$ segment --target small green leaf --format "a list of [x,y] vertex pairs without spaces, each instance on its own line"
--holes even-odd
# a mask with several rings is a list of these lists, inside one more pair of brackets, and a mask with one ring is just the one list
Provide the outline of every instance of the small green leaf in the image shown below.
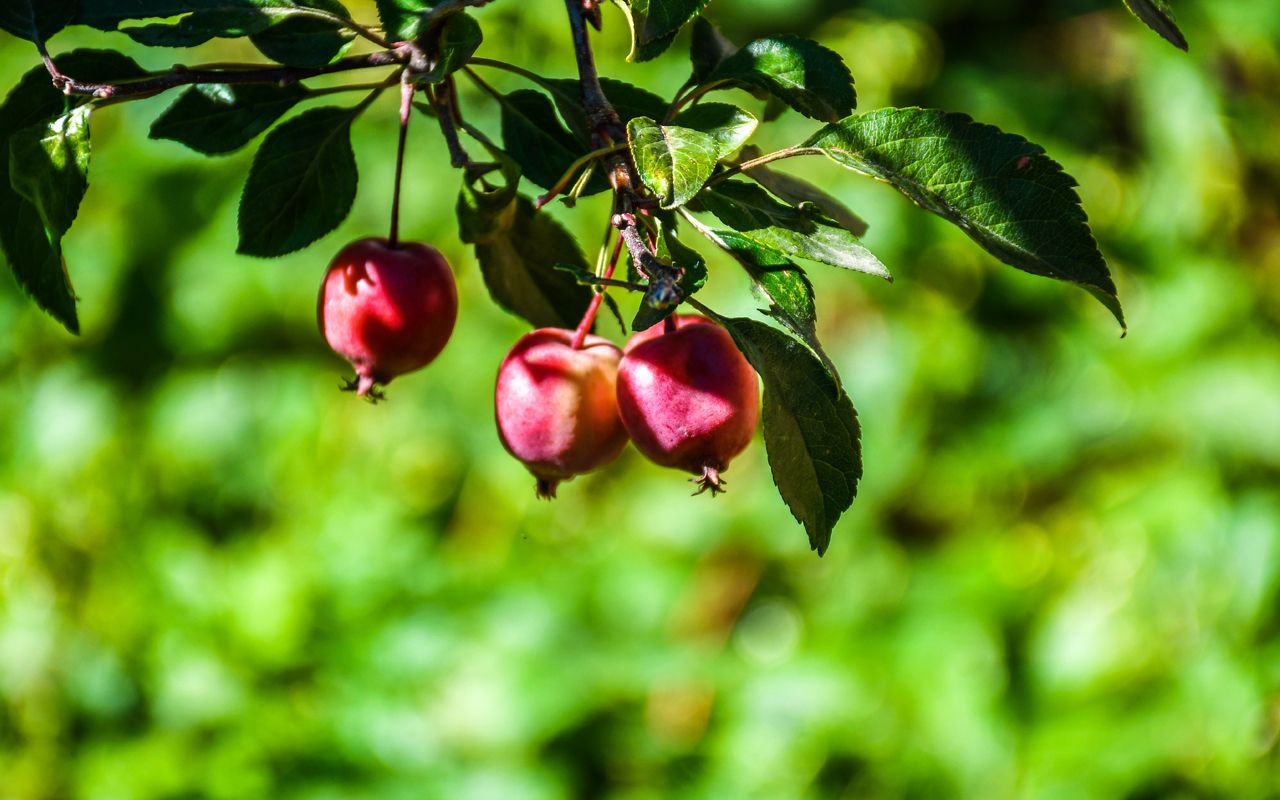
[[[824,214],[858,237],[864,236],[868,229],[867,223],[839,200],[814,184],[791,175],[775,172],[764,164],[742,172],[748,177],[757,182],[783,201],[799,207],[810,202]],[[753,145],[743,149],[739,161],[744,162],[760,157],[761,151]]]
[[862,472],[860,429],[854,406],[838,381],[806,345],[786,333],[756,321],[739,318],[719,318],[749,362],[761,376],[764,385],[763,414],[764,439],[774,482],[794,517],[806,528],[811,548],[824,555],[829,545],[832,528],[855,499]]
[[[519,165],[526,178],[543,189],[551,189],[576,160],[588,152],[586,146],[574,138],[561,124],[550,101],[541,93],[531,90],[519,90],[501,97],[501,125],[503,141],[506,151]],[[606,183],[598,177],[589,182],[587,194],[603,191],[608,188]]]
[[1030,273],[1076,283],[1092,293],[1125,325],[1112,276],[1090,231],[1073,179],[1037,145],[961,114],[918,108],[888,109],[846,119],[822,129],[805,144],[820,150],[844,166],[890,183],[914,202],[960,227],[967,235],[1002,262]]
[[276,257],[304,248],[334,229],[347,217],[356,194],[358,175],[351,143],[351,125],[362,108],[323,107],[306,112],[285,122],[270,133],[257,152],[239,206],[239,253],[263,257]]
[[717,161],[726,158],[740,149],[754,132],[758,125],[758,120],[750,113],[736,106],[720,103],[700,103],[682,112],[672,121],[673,125],[699,131],[712,137],[716,143]]
[[387,37],[394,41],[407,41],[416,37],[419,33],[422,15],[431,9],[434,4],[423,0],[376,0],[376,6],[379,18]]
[[471,17],[464,13],[457,13],[447,17],[437,30],[435,45],[438,58],[432,69],[422,76],[422,80],[429,83],[438,83],[462,67],[474,54],[482,42],[483,34],[479,24]]
[[283,86],[273,84],[215,85],[199,85],[188,89],[152,124],[150,138],[173,140],[203,154],[219,154],[233,151],[248,143],[309,94],[302,86],[294,83]]
[[4,0],[0,5],[0,28],[16,36],[31,41],[46,41],[72,21],[77,11],[77,0]]
[[632,31],[632,47],[628,61],[646,61],[654,58],[666,50],[680,29],[695,18],[710,0],[614,0],[624,14]]
[[766,91],[807,117],[821,121],[834,122],[848,115],[856,106],[856,95],[852,75],[838,54],[812,41],[792,36],[780,36],[753,41],[726,60],[712,73],[705,83],[718,83]]
[[788,256],[804,258],[893,280],[888,270],[853,234],[811,206],[792,207],[778,201],[758,186],[741,181],[729,180],[714,185],[697,197],[700,203],[709,211],[736,231],[757,244]]
[[693,85],[702,83],[728,58],[736,52],[737,47],[714,26],[703,17],[699,16],[693,22],[690,50],[690,57],[693,69],[690,81]]
[[1177,25],[1172,11],[1167,2],[1163,0],[1123,0],[1129,10],[1149,27],[1169,42],[1180,49],[1187,51],[1189,46],[1187,41]]
[[719,143],[716,138],[700,131],[672,125],[663,127],[645,116],[630,120],[627,127],[629,143],[636,167],[643,181],[661,199],[662,207],[668,209],[682,206],[697,195],[711,175],[718,160]]
[[[62,253],[61,240],[74,217],[83,190],[89,143],[86,122],[89,98],[64,96],[52,86],[46,69],[40,65],[26,73],[0,106],[0,207],[0,247],[19,285],[36,303],[73,333],[79,332],[74,293]],[[107,82],[145,77],[146,73],[133,61],[114,51],[82,50],[58,56],[58,65],[86,81]],[[10,147],[18,150],[18,171],[11,173]]]

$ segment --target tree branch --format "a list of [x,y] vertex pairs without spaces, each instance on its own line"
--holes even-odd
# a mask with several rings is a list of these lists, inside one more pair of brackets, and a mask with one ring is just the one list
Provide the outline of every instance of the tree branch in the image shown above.
[[256,67],[216,69],[188,68],[178,64],[168,72],[140,80],[116,84],[101,84],[82,82],[57,70],[52,59],[46,62],[55,87],[69,95],[87,95],[103,99],[133,99],[152,96],[175,87],[195,84],[292,83],[317,76],[354,70],[395,65],[407,62],[412,56],[414,49],[413,44],[402,44],[393,49],[342,59],[331,64],[315,67]]

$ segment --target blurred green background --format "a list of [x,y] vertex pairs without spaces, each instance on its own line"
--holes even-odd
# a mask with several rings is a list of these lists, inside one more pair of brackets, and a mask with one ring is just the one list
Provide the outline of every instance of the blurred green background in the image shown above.
[[[1131,318],[1128,339],[1085,292],[1000,267],[960,234],[883,187],[817,160],[784,165],[834,190],[872,223],[867,241],[898,276],[894,285],[814,265],[823,333],[864,421],[866,477],[824,560],[815,556],[773,490],[760,443],[732,465],[727,497],[690,497],[685,479],[627,452],[613,468],[563,486],[556,503],[535,502],[532,479],[499,446],[490,413],[496,365],[525,328],[490,304],[452,216],[459,180],[429,119],[415,120],[405,206],[407,234],[440,245],[458,271],[463,307],[453,344],[428,371],[398,380],[376,408],[336,390],[345,370],[315,332],[315,293],[329,257],[348,240],[385,231],[393,164],[396,101],[389,94],[355,127],[361,196],[343,228],[303,253],[271,262],[235,257],[235,206],[253,149],[212,161],[145,136],[163,98],[95,114],[93,184],[66,246],[86,333],[73,339],[0,279],[0,798],[495,798],[1256,798],[1280,796],[1280,344],[1280,4],[1241,0],[1177,4],[1192,53],[1168,46],[1113,2],[717,0],[710,14],[737,40],[785,30],[819,38],[851,63],[864,109],[916,103],[965,112],[1041,143],[1074,174]],[[497,2],[477,13],[489,36],[481,52],[566,77],[573,71],[560,2]],[[687,76],[686,38],[657,63],[626,65],[625,26],[611,7],[597,47],[604,73],[668,94]],[[149,66],[255,57],[241,44],[223,42],[193,53],[139,50],[121,35],[70,31],[53,40],[55,53],[78,46],[118,46]],[[741,272],[717,260],[706,298],[725,312],[753,308]],[[594,248],[605,209],[595,201],[552,211]],[[5,89],[39,61],[29,44],[4,38],[0,63]],[[798,142],[816,126],[791,113],[760,144]],[[496,134],[493,103],[463,83],[468,117]],[[518,78],[486,71],[499,88],[524,88]],[[372,2],[350,4],[358,19],[373,20]]]

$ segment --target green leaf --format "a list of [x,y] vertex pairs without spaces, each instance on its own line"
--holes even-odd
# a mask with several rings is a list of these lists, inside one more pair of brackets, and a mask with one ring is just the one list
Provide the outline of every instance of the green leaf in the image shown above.
[[203,154],[219,154],[231,152],[243,146],[269,127],[296,104],[307,97],[309,92],[297,83],[282,86],[273,84],[255,84],[233,85],[221,84],[199,85],[188,89],[152,124],[150,138],[173,140]]
[[4,0],[0,5],[0,28],[16,36],[31,41],[46,41],[69,23],[75,16],[77,9],[76,0]]
[[[655,255],[661,261],[671,265],[681,273],[677,285],[683,298],[689,298],[703,288],[708,276],[704,258],[697,252],[679,241],[674,223],[663,223],[661,216],[657,218],[659,227]],[[641,303],[631,327],[633,331],[645,330],[677,312],[678,304],[673,304],[660,308],[655,308],[647,302],[648,296],[645,302]]]
[[[827,216],[855,235],[861,237],[867,232],[868,226],[866,222],[836,198],[810,182],[791,175],[775,172],[764,164],[742,172],[747,176],[787,203],[798,206],[810,203]],[[760,157],[761,151],[753,145],[743,149],[739,161],[744,162]]]
[[263,257],[279,256],[304,248],[334,229],[347,217],[356,194],[358,175],[350,138],[351,125],[362,108],[325,107],[306,112],[282,124],[269,134],[256,154],[239,206],[239,242],[237,253]]
[[812,41],[791,35],[754,40],[722,63],[705,82],[766,91],[804,115],[817,120],[834,122],[850,114],[856,106],[856,95],[852,75],[838,54]]
[[282,19],[281,14],[267,12],[257,9],[225,10],[199,11],[185,16],[173,23],[155,23],[143,26],[127,27],[119,29],[136,41],[147,46],[184,48],[197,46],[215,38],[238,38],[261,32]]
[[[501,126],[504,145],[509,156],[517,162],[526,178],[543,189],[551,189],[576,160],[588,152],[586,146],[574,138],[561,124],[550,101],[542,94],[532,90],[519,90],[501,97]],[[589,184],[585,195],[606,190],[608,185],[597,176]]]
[[483,37],[481,27],[473,18],[463,12],[448,16],[437,30],[435,44],[438,58],[432,69],[422,76],[422,80],[429,83],[438,83],[465,65],[482,43]]
[[893,280],[884,265],[847,230],[811,206],[793,207],[780,202],[758,186],[741,181],[730,180],[713,185],[698,197],[700,203],[725,224],[757,244],[788,256],[799,257],[878,276],[888,280]]
[[1172,11],[1167,2],[1163,0],[1124,0],[1125,4],[1129,10],[1149,27],[1169,42],[1180,49],[1187,51],[1189,46],[1187,41],[1177,25]]
[[[251,36],[250,40],[267,58],[282,64],[302,67],[321,66],[332,62],[345,52],[354,39],[354,34],[335,22],[295,14],[286,14],[284,19],[261,32]],[[296,5],[321,10],[345,19],[349,17],[346,10],[337,0],[307,0]]]
[[695,18],[710,0],[614,0],[624,14],[632,32],[632,47],[628,61],[646,61],[654,58],[666,50],[680,29]]
[[837,372],[818,339],[816,306],[812,284],[802,269],[787,258],[733,231],[711,229],[689,216],[690,222],[708,239],[734,258],[746,271],[752,282],[753,290],[769,304],[765,312],[805,342],[818,356],[833,375]]
[[468,174],[456,205],[463,241],[473,244],[486,286],[495,302],[504,309],[523,318],[535,327],[575,328],[593,297],[592,289],[578,283],[574,275],[587,273],[587,263],[573,238],[546,213],[535,212],[531,203],[515,193],[517,176],[508,161],[505,186],[493,186],[477,174]]
[[699,16],[694,20],[690,48],[690,57],[693,69],[690,83],[694,85],[702,83],[727,59],[736,52],[737,47],[714,26],[703,17]]
[[[606,96],[624,124],[637,117],[644,116],[659,120],[666,114],[667,102],[658,95],[623,81],[602,77],[600,82]],[[586,145],[591,144],[591,137],[581,99],[581,85],[577,79],[551,79],[539,81],[550,94],[569,129]]]
[[668,209],[682,206],[697,195],[711,175],[718,160],[718,141],[710,135],[687,128],[660,125],[645,116],[630,120],[627,127],[629,143],[636,167],[643,181],[661,199],[662,207]]
[[820,130],[805,146],[817,148],[842,165],[887,182],[921,206],[959,226],[972,239],[1002,262],[1030,273],[1076,283],[1096,296],[1124,326],[1124,317],[1113,280],[1089,228],[1073,179],[1036,144],[963,115],[919,108],[889,108],[844,120]]
[[862,474],[860,430],[854,406],[838,381],[806,345],[786,333],[759,322],[740,318],[719,318],[750,363],[760,375],[764,383],[763,415],[764,438],[774,482],[794,517],[806,528],[811,548],[824,555],[829,545],[831,532],[839,518],[853,503]]
[[90,156],[89,122],[90,106],[82,106],[47,123],[40,123],[17,131],[9,139],[9,177],[12,188],[36,208],[50,239],[58,239],[71,227],[88,186],[87,176]]
[[394,41],[406,41],[415,38],[419,33],[422,14],[431,9],[433,4],[422,0],[376,0],[376,6],[379,18],[387,37]]
[[720,103],[700,103],[680,113],[672,122],[673,125],[696,130],[711,136],[716,142],[717,161],[726,158],[741,148],[754,132],[758,125],[758,120],[750,113],[736,106]]
[[[87,114],[88,97],[66,97],[54,88],[44,67],[39,66],[25,74],[0,108],[0,205],[0,247],[19,285],[38,305],[75,334],[79,329],[74,293],[62,253],[61,239],[74,216],[82,193],[83,174],[78,165],[87,159],[88,129],[75,116],[63,125],[72,138],[65,142],[54,141],[55,154],[30,154],[27,149],[46,138],[41,128],[66,115]],[[81,50],[58,56],[59,66],[87,81],[106,82],[144,77],[146,73],[132,60],[112,51]],[[20,154],[17,173],[11,172],[10,148],[15,141]],[[67,170],[54,168],[54,156],[65,165],[76,165]]]

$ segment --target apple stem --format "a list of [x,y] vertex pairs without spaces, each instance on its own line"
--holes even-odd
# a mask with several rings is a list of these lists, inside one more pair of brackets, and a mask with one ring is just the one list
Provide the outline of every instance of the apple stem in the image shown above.
[[673,333],[677,330],[676,321],[674,315],[669,315],[664,320],[663,334],[668,334]]
[[412,107],[412,101],[415,89],[408,69],[402,73],[401,84],[401,99],[399,123],[399,134],[395,172],[390,228],[388,242],[390,248],[395,249],[399,248],[399,222],[403,167],[404,163],[408,128]]
[[[583,317],[576,331],[571,343],[572,349],[579,350],[584,346],[585,340],[594,322],[605,295],[604,288],[596,292]],[[607,280],[612,278],[621,253],[623,242],[621,235],[619,235],[613,248],[611,256],[604,273],[603,278]]]

